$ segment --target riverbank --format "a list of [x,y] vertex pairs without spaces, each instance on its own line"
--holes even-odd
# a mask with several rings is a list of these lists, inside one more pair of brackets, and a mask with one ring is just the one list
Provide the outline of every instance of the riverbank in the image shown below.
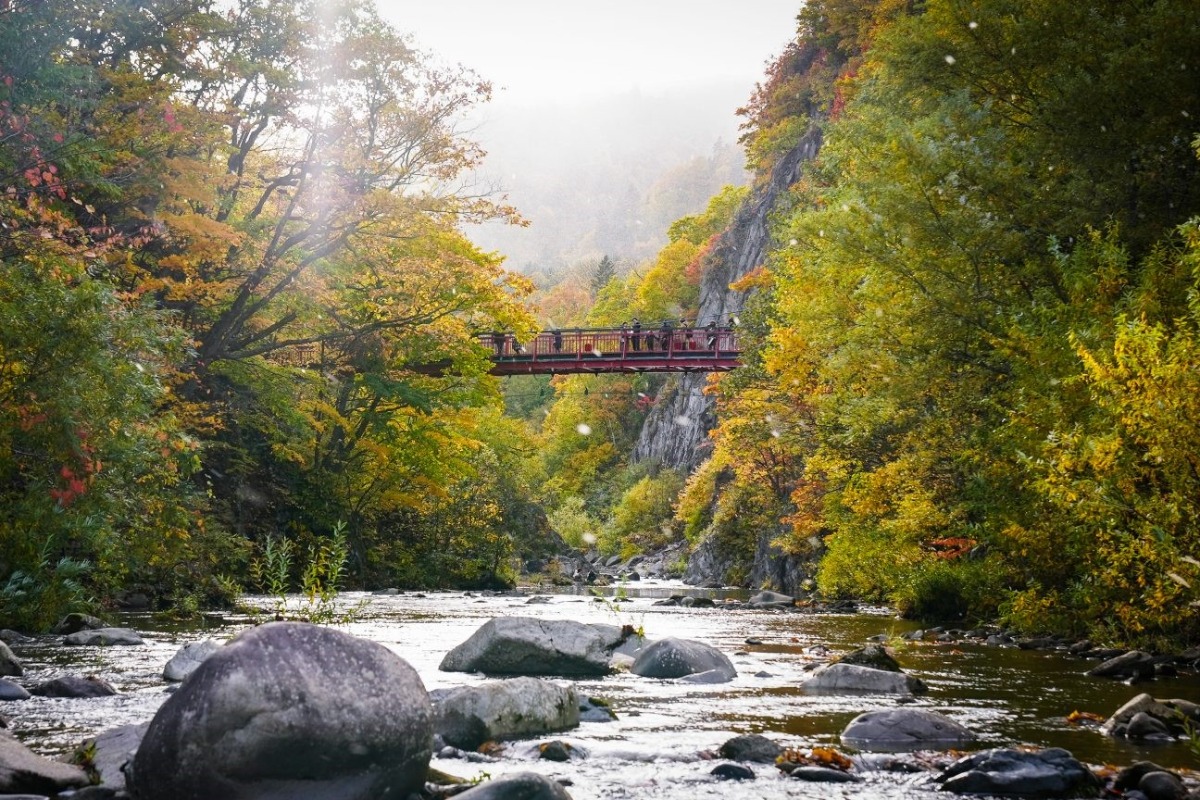
[[[655,605],[672,595],[711,596],[721,594],[665,581],[623,587],[628,600],[598,599],[589,594],[542,594],[540,603],[528,596],[463,593],[349,594],[339,600],[345,609],[361,605],[358,620],[339,629],[380,643],[411,663],[429,691],[482,683],[484,676],[439,671],[443,656],[495,616],[519,616],[634,625],[653,639],[674,636],[709,643],[729,656],[739,673],[731,683],[709,686],[645,679],[627,673],[574,681],[580,695],[605,698],[617,714],[611,722],[587,722],[564,734],[510,744],[497,760],[479,764],[435,757],[434,767],[467,778],[530,770],[570,780],[574,799],[620,795],[677,799],[727,793],[710,773],[720,744],[739,734],[761,733],[787,747],[841,746],[837,738],[849,721],[862,712],[897,707],[897,699],[879,696],[813,696],[798,688],[814,666],[881,636],[888,641],[905,671],[921,679],[930,690],[902,705],[940,712],[975,732],[982,748],[1020,745],[1067,748],[1085,763],[1124,765],[1147,759],[1171,768],[1195,768],[1195,755],[1182,743],[1148,746],[1117,740],[1067,720],[1075,710],[1106,717],[1139,693],[1200,700],[1200,679],[1189,673],[1134,685],[1084,675],[1094,663],[1063,653],[963,641],[907,640],[917,627],[880,609],[851,614],[787,612],[717,604],[713,607]],[[183,644],[208,638],[227,640],[250,623],[245,617],[209,617],[195,626],[168,625],[149,615],[124,614],[113,620],[143,632],[145,646],[63,648],[60,637],[42,637],[13,647],[27,667],[21,683],[31,684],[68,674],[94,673],[106,677],[121,693],[112,697],[74,700],[37,697],[1,708],[19,737],[37,752],[64,756],[85,739],[117,725],[148,720],[166,697],[162,667]],[[794,797],[795,787],[776,769],[757,769],[754,782],[739,784],[738,796],[752,798]],[[854,796],[910,797],[920,790],[901,774],[870,772]],[[586,758],[559,764],[538,759],[536,746],[550,738],[563,739],[587,754]]]

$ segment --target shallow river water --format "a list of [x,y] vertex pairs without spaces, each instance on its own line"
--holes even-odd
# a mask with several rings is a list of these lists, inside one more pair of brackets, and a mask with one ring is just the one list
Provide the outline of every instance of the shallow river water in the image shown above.
[[[1084,676],[1091,663],[1057,653],[971,645],[900,641],[898,636],[916,627],[887,613],[819,614],[753,610],[720,604],[728,594],[661,583],[626,588],[629,600],[601,602],[590,594],[553,594],[547,604],[526,604],[527,598],[448,593],[377,596],[347,593],[340,602],[361,607],[357,620],[339,629],[383,644],[413,664],[430,690],[483,681],[483,676],[438,671],[441,658],[491,617],[508,615],[641,626],[650,639],[672,636],[706,641],[729,655],[740,673],[732,683],[717,685],[680,684],[624,674],[576,682],[580,694],[608,699],[618,718],[611,722],[586,722],[568,733],[510,745],[498,761],[485,764],[435,758],[434,767],[467,778],[529,769],[568,780],[572,798],[783,798],[787,797],[930,798],[919,778],[880,771],[866,773],[862,785],[807,784],[787,778],[769,765],[753,765],[757,780],[730,785],[708,775],[719,761],[708,760],[723,742],[740,733],[762,733],[788,746],[837,745],[841,729],[860,712],[895,706],[895,698],[864,696],[810,696],[797,688],[813,664],[858,647],[877,634],[891,635],[900,665],[930,687],[913,705],[943,712],[977,733],[982,747],[1017,745],[1065,747],[1086,763],[1126,765],[1145,758],[1173,768],[1200,769],[1195,756],[1183,744],[1138,748],[1066,722],[1067,715],[1076,710],[1107,716],[1139,692],[1200,702],[1200,677],[1189,675],[1133,686]],[[76,700],[37,698],[0,707],[16,734],[37,751],[53,755],[69,752],[85,738],[117,725],[148,720],[165,697],[162,667],[183,643],[206,638],[228,639],[249,622],[231,617],[180,630],[143,615],[125,615],[115,622],[141,631],[148,642],[146,647],[61,648],[56,636],[13,647],[26,664],[25,686],[61,675],[93,673],[105,677],[122,692],[114,698]],[[586,759],[560,763],[537,760],[535,744],[555,737],[587,752]],[[681,593],[715,597],[718,608],[655,607],[654,600]]]

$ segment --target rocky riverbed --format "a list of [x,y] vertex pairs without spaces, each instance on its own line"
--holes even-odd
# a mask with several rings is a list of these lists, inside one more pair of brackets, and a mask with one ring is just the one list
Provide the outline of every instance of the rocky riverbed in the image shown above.
[[[496,677],[440,669],[447,657],[493,619],[580,623],[658,641],[672,638],[697,643],[716,652],[698,673],[656,678],[633,671],[541,677],[584,702],[582,720],[499,736],[508,741],[478,749],[437,741],[432,767],[469,780],[531,772],[551,777],[573,798],[628,797],[682,798],[727,796],[735,779],[739,798],[770,798],[812,794],[926,798],[956,777],[944,777],[956,757],[941,746],[915,754],[873,753],[844,731],[863,714],[920,711],[968,731],[974,741],[966,749],[993,766],[1005,764],[1005,748],[1065,749],[1111,787],[1118,773],[1101,767],[1149,761],[1183,776],[1190,791],[1198,757],[1178,736],[1117,737],[1100,725],[1135,698],[1200,700],[1200,683],[1189,663],[1140,670],[1132,681],[1088,675],[1102,660],[1070,653],[1068,643],[1008,641],[1000,632],[921,631],[879,609],[851,614],[813,613],[761,602],[751,609],[744,593],[694,590],[676,584],[646,583],[591,594],[489,595],[458,593],[347,595],[341,603],[358,609],[358,621],[333,627],[341,632],[376,643],[409,663],[436,701],[458,692],[458,709],[479,701],[463,694],[462,687],[483,691]],[[63,758],[85,740],[116,726],[149,721],[169,695],[163,667],[187,643],[228,640],[251,624],[246,618],[209,616],[203,624],[176,628],[144,615],[121,615],[108,621],[139,632],[141,645],[62,645],[64,635],[14,642],[11,646],[24,671],[14,683],[32,689],[62,677],[97,675],[117,693],[84,699],[40,696],[0,703],[12,732],[36,753]],[[917,680],[923,690],[885,693],[844,685],[820,691],[813,677],[827,664],[874,641],[894,653],[906,685]],[[745,735],[758,735],[778,750],[773,760],[741,759],[722,747]],[[852,776],[856,782],[808,784],[808,778],[833,779],[832,772]],[[620,663],[631,667],[641,653],[633,647]],[[673,597],[694,598],[687,604],[661,604]]]

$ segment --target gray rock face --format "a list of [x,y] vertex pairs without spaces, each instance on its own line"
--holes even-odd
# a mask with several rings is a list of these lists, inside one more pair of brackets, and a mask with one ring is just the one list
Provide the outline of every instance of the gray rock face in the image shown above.
[[814,670],[812,676],[801,685],[806,691],[815,693],[876,694],[886,694],[906,696],[926,691],[925,685],[917,678],[901,673],[844,663],[833,663]]
[[1200,706],[1190,701],[1179,699],[1158,700],[1145,692],[1129,700],[1101,726],[1101,732],[1112,736],[1144,741],[1164,740],[1187,734],[1187,726],[1200,725]]
[[527,772],[510,774],[498,777],[455,796],[459,800],[571,800],[571,797],[563,787],[555,781],[540,774]]
[[455,689],[439,701],[436,708],[436,730],[447,744],[464,749],[474,749],[486,741],[521,738],[571,729],[579,725],[579,699],[573,687],[564,687],[554,683],[530,677],[520,677]]
[[28,699],[31,695],[25,688],[9,680],[0,678],[0,701],[15,701]]
[[1183,800],[1188,797],[1188,788],[1179,777],[1169,771],[1153,771],[1144,775],[1139,782],[1137,788],[1150,800]]
[[36,685],[30,690],[31,694],[39,696],[61,698],[91,698],[112,696],[118,693],[115,687],[100,677],[92,675],[86,676],[64,676]]
[[908,708],[898,708],[864,713],[853,719],[841,734],[841,741],[848,746],[863,750],[894,752],[905,752],[926,749],[946,749],[967,747],[976,741],[973,733],[958,723],[940,714],[928,710]]
[[410,665],[383,646],[327,628],[300,623],[279,622],[250,629],[212,655],[172,694],[154,716],[128,772],[131,793],[137,800],[222,798],[226,800],[273,800],[290,796],[311,800],[381,800],[404,797],[422,787],[432,749],[432,708],[422,681]]
[[67,635],[63,641],[63,645],[78,646],[129,646],[144,645],[145,643],[141,636],[131,629],[125,628],[110,628],[104,628],[83,630]]
[[777,743],[766,737],[758,734],[736,736],[722,744],[718,751],[719,757],[734,761],[745,761],[774,764],[777,758],[783,751],[783,747]]
[[487,622],[467,640],[447,653],[439,667],[443,671],[481,672],[486,674],[509,675],[598,676],[608,674],[610,654],[627,638],[616,626],[592,625],[566,620],[547,620],[523,617],[500,617]]
[[163,676],[166,681],[179,682],[184,680],[198,668],[202,662],[220,649],[221,643],[211,640],[202,641],[185,644],[169,661],[164,667]]
[[630,670],[634,674],[646,677],[671,679],[711,672],[715,674],[703,682],[719,682],[714,679],[723,676],[725,681],[732,680],[737,674],[732,662],[722,653],[709,645],[691,640],[669,637],[649,644],[639,653]]
[[72,765],[51,760],[32,752],[5,730],[0,730],[0,794],[21,794],[52,795],[71,788],[86,786],[90,781],[83,770]]
[[1044,797],[1067,797],[1095,791],[1099,786],[1097,778],[1067,751],[1059,748],[1052,748],[1036,753],[1023,752],[1011,749],[998,749],[981,752],[959,760],[937,778],[943,789],[959,793],[1017,795]]

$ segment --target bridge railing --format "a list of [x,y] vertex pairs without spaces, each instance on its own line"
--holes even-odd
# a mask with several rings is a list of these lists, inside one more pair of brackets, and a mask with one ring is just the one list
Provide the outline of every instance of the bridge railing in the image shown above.
[[610,360],[636,360],[686,357],[723,356],[741,352],[736,333],[732,328],[704,326],[641,329],[591,329],[577,328],[541,332],[528,342],[520,342],[510,333],[480,334],[477,338],[494,352],[494,360],[525,362],[599,359]]

